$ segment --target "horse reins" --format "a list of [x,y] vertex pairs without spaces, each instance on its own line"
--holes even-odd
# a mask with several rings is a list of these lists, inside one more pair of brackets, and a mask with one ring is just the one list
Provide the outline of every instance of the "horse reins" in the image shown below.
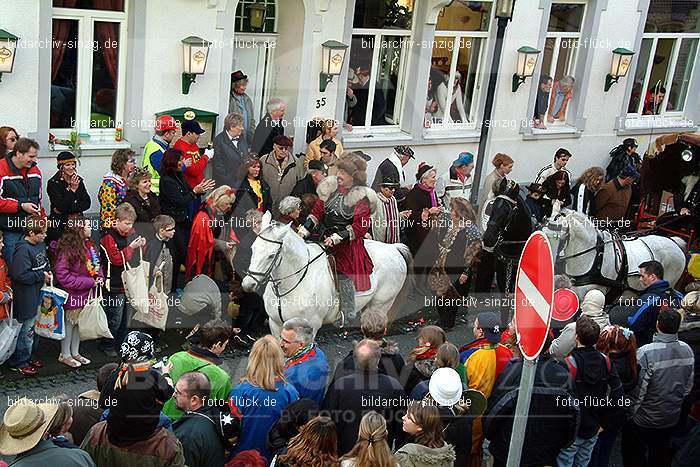
[[[257,237],[267,242],[279,245],[278,249],[273,260],[268,268],[264,273],[248,270],[247,274],[251,276],[260,286],[267,283],[271,283],[273,291],[277,300],[278,315],[281,322],[285,322],[282,316],[281,302],[280,298],[283,298],[292,292],[301,284],[308,272],[309,266],[322,256],[326,254],[326,250],[322,247],[320,253],[312,259],[307,248],[307,262],[303,267],[288,275],[275,279],[272,275],[272,271],[278,267],[281,259],[282,246],[283,242],[266,238],[259,234]],[[303,271],[303,273],[295,285],[281,295],[279,292],[279,285],[282,281],[292,277]],[[260,276],[262,279],[256,279],[256,276]]]

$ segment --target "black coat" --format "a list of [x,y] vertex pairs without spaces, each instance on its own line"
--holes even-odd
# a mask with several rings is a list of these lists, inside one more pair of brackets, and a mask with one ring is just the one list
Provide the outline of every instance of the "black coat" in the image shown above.
[[214,146],[215,156],[213,160],[213,178],[217,186],[227,185],[232,188],[237,188],[240,181],[240,169],[243,158],[248,155],[249,151],[248,144],[244,131],[240,136],[238,142],[238,147],[234,145],[226,131],[223,131],[214,138]]
[[316,187],[310,174],[307,174],[305,177],[297,182],[291,192],[291,196],[294,196],[300,198],[305,194],[317,194]]
[[405,394],[399,381],[392,377],[375,372],[365,372],[357,370],[353,373],[337,380],[329,387],[324,400],[323,409],[328,411],[330,416],[336,424],[339,445],[337,454],[341,456],[350,451],[356,442],[361,418],[366,413],[373,410],[381,414],[386,418],[389,435],[387,441],[390,447],[394,440],[401,432],[401,418],[405,410]]
[[278,136],[284,135],[284,127],[281,121],[272,120],[268,112],[265,115],[258,124],[255,130],[251,147],[251,152],[261,156],[270,153],[273,148],[274,139]]
[[[236,199],[233,205],[232,210],[233,216],[238,219],[238,225],[243,225],[245,216],[249,210],[258,208],[259,199],[246,177],[242,181],[236,193]],[[270,188],[268,184],[261,177],[259,180],[261,184],[263,211],[272,211],[272,200]]]
[[197,199],[197,196],[184,178],[182,172],[178,170],[175,172],[162,172],[160,180],[160,193],[161,213],[172,216],[177,223],[185,223],[193,221],[188,213],[188,204]]
[[678,333],[679,339],[687,344],[691,347],[695,358],[694,385],[689,394],[686,398],[686,402],[691,404],[700,400],[700,316],[692,314],[686,314],[685,321]]
[[55,172],[57,173],[48,180],[46,189],[50,202],[49,227],[47,234],[47,243],[51,241],[59,238],[62,234],[70,215],[81,215],[91,207],[91,199],[87,191],[82,178],[80,178],[79,186],[75,192],[68,189],[69,185],[61,176],[61,172]]
[[405,209],[412,211],[408,221],[408,225],[406,231],[406,243],[410,250],[414,258],[415,266],[419,268],[426,268],[432,266],[438,253],[438,248],[437,221],[431,216],[427,221],[423,221],[421,217],[423,209],[431,207],[431,199],[429,193],[415,186],[408,192],[405,202]]
[[[586,214],[592,216],[596,213],[593,212],[593,202],[596,194],[583,184],[584,183],[578,182],[571,190],[571,204],[570,208]],[[580,188],[584,190],[583,195],[582,206],[579,206],[578,198]]]
[[443,434],[445,442],[449,443],[454,447],[456,456],[454,467],[466,467],[470,465],[470,459],[472,444],[470,441],[472,437],[472,425],[475,419],[473,416],[466,414],[461,414],[452,408],[440,406],[438,408],[443,426]]
[[[400,381],[404,380],[403,376],[405,367],[405,362],[399,351],[398,344],[391,342],[384,342],[381,348],[381,355],[379,363],[379,373],[390,376]],[[354,373],[355,367],[354,353],[352,349],[345,358],[336,366],[331,385],[336,381],[343,377]]]
[[[351,124],[357,126],[364,126],[368,104],[369,90],[369,82],[363,86],[354,89],[354,93],[357,99],[357,104],[352,108],[351,115]],[[374,99],[371,118],[371,125],[386,125],[385,115],[387,104],[385,96],[382,90],[376,86],[374,94]]]
[[614,179],[619,175],[625,167],[629,165],[637,169],[638,169],[642,162],[640,156],[635,152],[631,155],[628,154],[626,149],[622,144],[612,150],[610,153],[611,161],[606,169],[605,180],[607,182]]
[[[161,213],[161,209],[159,197],[154,192],[149,192],[146,199],[141,197],[136,190],[132,189],[128,190],[124,201],[132,205],[136,211],[137,217],[136,222],[137,226],[135,227],[137,231],[143,230],[147,230],[143,224],[151,224],[154,218]],[[141,224],[141,229],[137,228]]]
[[[521,462],[521,466],[540,465],[556,465],[555,460],[561,449],[570,445],[575,439],[578,426],[578,408],[571,403],[562,403],[562,401],[570,402],[569,374],[565,365],[547,357],[538,361],[529,413]],[[512,359],[496,381],[493,391],[489,399],[489,406],[483,420],[485,437],[490,440],[489,451],[498,461],[505,462],[508,453],[513,425],[513,417],[515,410],[524,361],[520,359]]]
[[240,423],[237,417],[232,417],[231,423],[225,424],[226,416],[230,414],[226,406],[209,405],[206,401],[204,406],[193,412],[187,412],[173,423],[173,432],[181,442],[187,467],[196,467],[223,466],[225,462],[225,450],[230,447],[228,439],[233,436],[237,436],[240,432]]

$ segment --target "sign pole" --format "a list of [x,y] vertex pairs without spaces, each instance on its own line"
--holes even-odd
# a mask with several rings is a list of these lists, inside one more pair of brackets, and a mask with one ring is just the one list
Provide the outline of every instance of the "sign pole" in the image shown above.
[[516,408],[514,418],[510,444],[508,454],[507,467],[519,467],[520,463],[527,425],[529,409],[536,370],[537,359],[533,360],[523,359],[523,365]]

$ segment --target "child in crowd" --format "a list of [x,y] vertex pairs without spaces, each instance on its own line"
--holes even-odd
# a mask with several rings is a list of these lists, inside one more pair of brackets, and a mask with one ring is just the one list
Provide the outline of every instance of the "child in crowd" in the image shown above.
[[100,343],[101,350],[109,356],[113,357],[117,355],[117,350],[126,336],[129,320],[124,287],[121,276],[124,269],[124,261],[129,261],[135,249],[142,248],[146,243],[146,239],[140,236],[133,238],[134,234],[133,226],[137,216],[133,207],[128,202],[117,206],[114,224],[106,230],[101,240],[101,261],[106,269],[104,302],[103,307],[107,316],[109,329],[114,339],[103,339]]
[[89,221],[83,218],[69,220],[62,235],[57,243],[56,250],[55,272],[58,285],[69,294],[65,304],[65,337],[61,342],[61,351],[57,361],[73,368],[89,364],[90,360],[79,354],[80,338],[80,332],[78,326],[78,318],[87,301],[90,291],[96,287],[103,285],[103,278],[104,274],[98,248],[91,239],[91,226]]
[[68,434],[70,437],[69,431],[73,423],[73,408],[71,404],[67,402],[58,402],[58,409],[52,420],[47,432],[51,441],[57,446],[63,448],[77,449],[78,447],[72,442],[73,441],[64,435]]
[[40,291],[43,285],[51,282],[52,276],[44,242],[47,230],[47,223],[44,217],[28,217],[25,229],[25,237],[16,244],[10,270],[10,274],[14,288],[14,318],[22,325],[18,338],[15,352],[10,358],[7,363],[9,367],[19,372],[24,376],[32,376],[37,374],[37,368],[44,366],[41,361],[31,359],[34,341],[34,326],[39,304]]
[[[171,216],[160,214],[153,219],[152,226],[146,239],[147,248],[145,252],[144,259],[150,264],[149,289],[154,285],[156,278],[162,278],[162,289],[166,294],[170,294],[173,278],[173,256],[172,252],[173,244],[172,239],[175,233],[175,221]],[[160,352],[168,345],[160,341],[162,330],[155,328],[146,328],[144,331],[152,336],[155,342],[155,351]]]

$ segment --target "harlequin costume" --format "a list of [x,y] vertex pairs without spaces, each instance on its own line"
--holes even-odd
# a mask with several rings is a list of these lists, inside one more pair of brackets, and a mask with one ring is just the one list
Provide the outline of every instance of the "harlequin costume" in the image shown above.
[[126,197],[128,186],[127,181],[121,176],[115,173],[110,170],[104,177],[98,192],[98,199],[100,203],[100,222],[103,229],[111,228],[114,220],[117,206],[123,203]]
[[[373,270],[373,263],[364,245],[364,237],[371,225],[371,214],[377,206],[377,197],[375,192],[366,186],[366,162],[361,158],[353,154],[347,154],[336,163],[339,170],[343,170],[353,178],[353,185],[349,188],[341,187],[336,176],[329,176],[318,185],[317,191],[319,198],[313,208],[304,226],[300,228],[301,235],[305,237],[310,231],[323,225],[322,237],[334,239],[331,251],[335,258],[337,271],[346,277],[339,277],[342,310],[354,315],[354,291],[351,287],[358,291],[366,291],[370,289],[370,275]],[[352,308],[343,306],[352,300]]]

